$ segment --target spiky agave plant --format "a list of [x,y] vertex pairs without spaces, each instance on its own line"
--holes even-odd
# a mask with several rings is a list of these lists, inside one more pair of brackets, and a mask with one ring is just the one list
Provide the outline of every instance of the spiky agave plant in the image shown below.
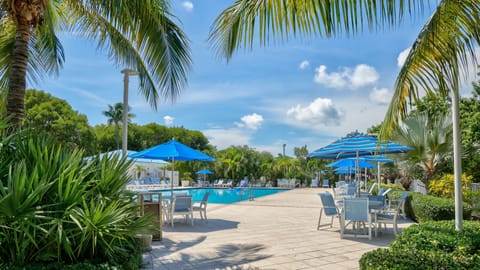
[[124,190],[124,186],[128,181],[126,170],[130,164],[123,159],[115,158],[110,160],[97,158],[87,162],[83,158],[83,152],[67,150],[53,143],[43,136],[26,131],[21,131],[1,140],[0,149],[0,260],[19,265],[57,261],[62,262],[78,262],[84,260],[122,264],[122,258],[130,258],[138,246],[134,235],[147,231],[150,223],[148,218],[137,216],[138,206]]

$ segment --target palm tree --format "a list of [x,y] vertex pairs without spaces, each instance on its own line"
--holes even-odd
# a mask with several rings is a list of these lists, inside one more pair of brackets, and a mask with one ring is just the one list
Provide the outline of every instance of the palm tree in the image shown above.
[[190,67],[191,61],[187,38],[183,32],[173,21],[167,0],[139,1],[123,1],[109,0],[103,1],[85,0],[60,1],[50,0],[0,0],[0,30],[2,34],[0,38],[0,90],[8,87],[7,114],[12,117],[11,121],[15,128],[20,128],[23,116],[26,78],[32,81],[38,80],[44,75],[57,75],[64,62],[64,51],[55,31],[72,32],[79,36],[98,43],[99,50],[106,50],[117,65],[136,69],[139,73],[139,90],[155,110],[160,95],[174,101],[186,83],[187,72]]
[[[224,10],[215,21],[209,39],[220,55],[230,59],[235,51],[242,47],[252,48],[254,38],[259,37],[261,45],[266,45],[273,39],[317,35],[324,37],[333,37],[358,32],[366,26],[370,29],[381,29],[385,26],[396,26],[408,14],[414,17],[422,12],[425,0],[378,1],[306,0],[237,0],[234,4]],[[462,72],[469,69],[469,60],[476,64],[475,48],[480,42],[480,0],[441,0],[415,41],[400,72],[395,85],[395,92],[384,120],[381,136],[387,138],[407,115],[409,101],[418,99],[420,90],[432,93],[440,91],[446,96],[451,95],[452,107],[454,152],[456,229],[462,230],[462,209],[459,116],[459,86]]]
[[[107,111],[103,111],[102,114],[107,117],[108,117],[107,122],[108,126],[113,124],[115,127],[115,133],[116,149],[120,149],[119,141],[120,143],[119,134],[119,126],[121,122],[122,124],[123,118],[123,103],[115,103],[114,106],[110,105],[109,103],[108,107],[109,107]],[[128,121],[130,122],[131,118],[135,117],[135,115],[131,113],[128,113]],[[128,108],[129,112],[131,110],[130,105]]]
[[423,173],[423,179],[426,185],[434,177],[441,165],[444,165],[451,156],[452,148],[451,142],[452,136],[451,119],[449,115],[442,115],[442,117],[429,118],[426,113],[411,115],[404,120],[402,126],[395,131],[393,137],[396,142],[411,147],[413,150],[398,157],[406,161],[405,165],[409,168],[414,168],[419,167]]

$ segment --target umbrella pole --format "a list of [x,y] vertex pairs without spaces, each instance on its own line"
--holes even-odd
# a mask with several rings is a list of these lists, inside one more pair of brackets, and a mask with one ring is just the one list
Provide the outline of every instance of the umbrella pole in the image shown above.
[[171,178],[170,182],[171,180],[171,198],[173,202],[173,192],[174,188],[173,184],[174,176],[174,157],[172,157],[172,165]]
[[380,190],[381,178],[380,180],[381,175],[380,166],[380,162],[377,162],[377,176],[378,188],[377,186],[378,191],[377,191],[377,195],[381,195],[382,194],[378,194],[378,193]]

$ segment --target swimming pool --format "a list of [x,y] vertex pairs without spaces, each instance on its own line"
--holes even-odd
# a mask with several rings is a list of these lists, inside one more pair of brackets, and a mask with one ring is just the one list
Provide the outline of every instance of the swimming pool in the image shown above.
[[[208,203],[225,204],[231,204],[236,202],[249,200],[250,196],[251,189],[249,188],[244,189],[238,188],[186,188],[188,189],[174,190],[177,191],[185,191],[192,196],[192,200],[195,202],[201,201],[203,197],[206,192],[210,192]],[[269,195],[275,194],[290,189],[268,188],[253,188],[253,197],[256,198]],[[169,196],[171,191],[169,190],[159,190],[154,192],[156,192],[164,194]]]

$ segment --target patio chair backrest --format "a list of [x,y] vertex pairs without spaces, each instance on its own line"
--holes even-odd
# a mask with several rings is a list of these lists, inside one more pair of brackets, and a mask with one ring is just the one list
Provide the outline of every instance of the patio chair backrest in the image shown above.
[[326,187],[330,186],[329,185],[329,180],[327,179],[323,179],[323,185],[321,186]]
[[207,205],[208,201],[208,199],[210,192],[205,192],[205,193],[200,203],[200,205],[205,206]]
[[339,187],[347,185],[345,181],[340,181],[336,182],[336,187]]
[[356,188],[355,184],[351,185],[353,184],[349,184],[347,187],[347,195],[353,196],[355,194]]
[[174,212],[187,212],[191,211],[192,205],[192,196],[175,196],[174,199]]
[[378,184],[374,182],[370,187],[368,191],[368,193],[370,193],[371,194],[376,186]]
[[381,193],[378,194],[381,195],[386,196],[392,189],[393,188],[389,188],[385,190]]
[[356,221],[362,221],[366,222],[370,219],[369,218],[368,197],[361,197],[359,198],[344,198],[344,216],[345,220]]
[[385,204],[386,197],[382,195],[369,195],[368,198],[371,201],[378,201],[382,203],[380,206],[383,207]]
[[322,203],[324,212],[326,216],[331,216],[336,215],[338,214],[337,210],[332,194],[328,192],[321,192],[323,193],[319,193]]

